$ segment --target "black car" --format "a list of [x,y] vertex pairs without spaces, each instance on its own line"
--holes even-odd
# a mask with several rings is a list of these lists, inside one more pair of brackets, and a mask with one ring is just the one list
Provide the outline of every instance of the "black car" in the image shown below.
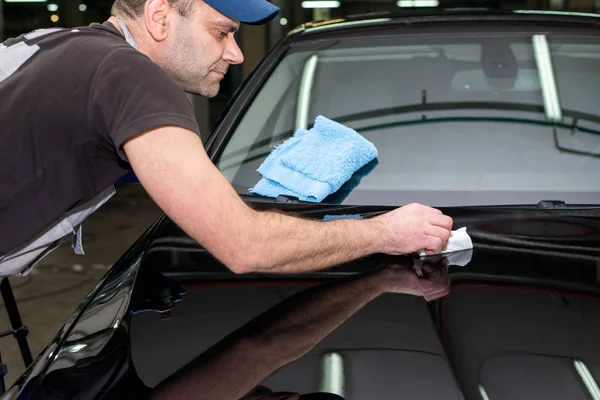
[[[600,17],[592,15],[519,11],[496,13],[450,11],[430,14],[374,15],[304,25],[291,33],[269,53],[233,99],[207,143],[208,154],[249,205],[258,210],[274,208],[306,218],[371,217],[413,201],[437,207],[454,219],[454,229],[466,227],[474,249],[432,257],[375,255],[315,273],[295,275],[233,274],[165,216],[156,221],[113,267],[84,300],[54,339],[2,399],[128,399],[149,397],[157,386],[167,398],[250,399],[600,399],[600,44]],[[256,170],[273,148],[301,128],[308,128],[319,114],[351,127],[375,144],[380,155],[321,203],[302,202],[293,197],[266,198],[249,193],[260,177]]]

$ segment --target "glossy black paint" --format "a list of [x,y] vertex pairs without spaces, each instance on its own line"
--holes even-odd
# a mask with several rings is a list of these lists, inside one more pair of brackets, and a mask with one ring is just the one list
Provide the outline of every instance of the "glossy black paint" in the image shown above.
[[[200,293],[212,284],[226,287],[230,297],[238,284],[241,290],[258,290],[262,287],[284,287],[292,285],[300,290],[310,286],[344,279],[371,271],[386,263],[413,262],[409,258],[378,255],[335,267],[323,272],[297,276],[235,275],[192,241],[168,219],[162,218],[114,267],[74,314],[60,333],[5,398],[66,398],[97,399],[145,397],[148,393],[136,372],[141,368],[149,382],[154,383],[181,363],[180,344],[173,338],[179,335],[186,346],[186,357],[200,354],[205,348],[189,349],[192,344],[189,329],[177,333],[177,326],[169,327],[171,313],[183,307],[190,293]],[[467,288],[474,288],[486,295],[507,291],[513,293],[528,292],[539,293],[543,298],[557,296],[569,299],[584,297],[600,311],[600,209],[583,210],[487,209],[449,209],[444,211],[453,217],[456,226],[466,226],[474,242],[473,258],[466,267],[449,267],[450,296],[426,304],[440,341],[445,341],[442,307],[454,307],[454,292],[472,294]],[[157,340],[155,328],[157,323],[162,325],[160,346],[177,361],[162,358],[162,364],[140,362],[136,369],[132,356],[131,321],[137,328],[136,341],[144,331],[152,340]],[[290,204],[278,207],[316,219],[332,212],[331,208],[318,205]],[[351,212],[367,215],[382,212],[356,207]],[[575,335],[586,337],[600,333],[581,328]],[[467,398],[476,398],[477,393],[468,386],[462,389]],[[157,315],[148,326],[143,326],[148,314]],[[258,208],[272,208],[272,203],[254,204]],[[422,307],[427,303],[415,297],[413,301]],[[375,337],[369,345],[375,348],[380,346]],[[597,374],[600,364],[589,363]],[[580,352],[574,355],[586,358],[586,354]],[[349,211],[342,208],[339,212],[344,215]],[[385,314],[385,307],[375,312]],[[188,318],[184,312],[177,319]],[[223,337],[231,332],[222,330]]]
[[[584,363],[595,381],[600,382],[600,258],[600,207],[542,209],[526,205],[510,207],[478,207],[442,209],[454,219],[455,228],[466,227],[475,245],[470,263],[463,267],[445,267],[443,259],[431,259],[438,282],[449,287],[449,294],[426,303],[421,297],[387,293],[371,300],[324,340],[314,343],[305,356],[277,367],[265,381],[271,387],[306,394],[319,390],[316,374],[324,356],[335,355],[345,363],[345,398],[481,398],[483,389],[491,398],[587,398],[586,388],[569,363]],[[257,274],[234,275],[163,215],[132,247],[84,300],[56,337],[2,399],[90,399],[147,398],[150,388],[257,315],[312,288],[324,290],[373,273],[392,264],[410,269],[415,261],[410,257],[373,256],[319,272],[294,276]],[[311,34],[307,26],[299,30],[270,53],[236,97],[209,141],[209,153],[215,160],[229,132],[262,80],[293,40],[317,40],[325,31]],[[426,22],[458,26],[465,21],[479,22],[484,19],[596,27],[597,19],[580,17],[516,14],[489,16],[464,14],[391,18],[394,26]],[[255,209],[277,209],[317,220],[328,214],[361,214],[364,219],[386,211],[391,208],[275,203],[271,200],[245,195],[244,199]],[[531,383],[532,377],[541,379],[542,384]],[[361,370],[357,365],[369,365],[371,369]]]

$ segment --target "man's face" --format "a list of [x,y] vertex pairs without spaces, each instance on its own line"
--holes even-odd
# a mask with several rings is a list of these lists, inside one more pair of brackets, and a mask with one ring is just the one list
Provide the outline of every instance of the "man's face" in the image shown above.
[[233,36],[235,32],[239,27],[239,23],[224,16],[211,7],[202,2],[192,9],[192,12],[186,17],[182,17],[174,10],[172,30],[164,44],[163,67],[177,82],[185,91],[208,97],[215,97],[220,89],[220,84],[230,65],[243,62],[243,55]]

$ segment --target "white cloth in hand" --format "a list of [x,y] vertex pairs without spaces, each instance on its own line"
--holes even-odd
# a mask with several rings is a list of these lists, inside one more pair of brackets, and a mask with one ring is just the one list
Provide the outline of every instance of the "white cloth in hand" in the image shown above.
[[[452,231],[452,235],[449,239],[447,247],[441,254],[446,254],[465,250],[472,249],[473,245],[470,237],[467,232],[467,228],[464,227],[457,230]],[[425,250],[419,251],[419,256],[422,257],[428,256],[426,255]]]

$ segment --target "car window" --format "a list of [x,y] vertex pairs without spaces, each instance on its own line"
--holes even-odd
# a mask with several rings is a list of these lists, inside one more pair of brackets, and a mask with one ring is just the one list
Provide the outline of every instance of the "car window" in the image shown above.
[[379,157],[351,191],[331,195],[324,202],[362,204],[393,204],[417,201],[439,206],[464,205],[534,204],[541,200],[552,198],[576,204],[597,204],[600,197],[600,79],[600,48],[595,37],[565,35],[493,34],[434,37],[352,39],[318,42],[318,48],[308,50],[306,44],[292,48],[272,72],[237,125],[218,163],[219,168],[241,193],[247,193],[261,178],[256,170],[273,148],[288,138],[299,128],[309,128],[319,114],[337,121],[358,131],[378,148]]

